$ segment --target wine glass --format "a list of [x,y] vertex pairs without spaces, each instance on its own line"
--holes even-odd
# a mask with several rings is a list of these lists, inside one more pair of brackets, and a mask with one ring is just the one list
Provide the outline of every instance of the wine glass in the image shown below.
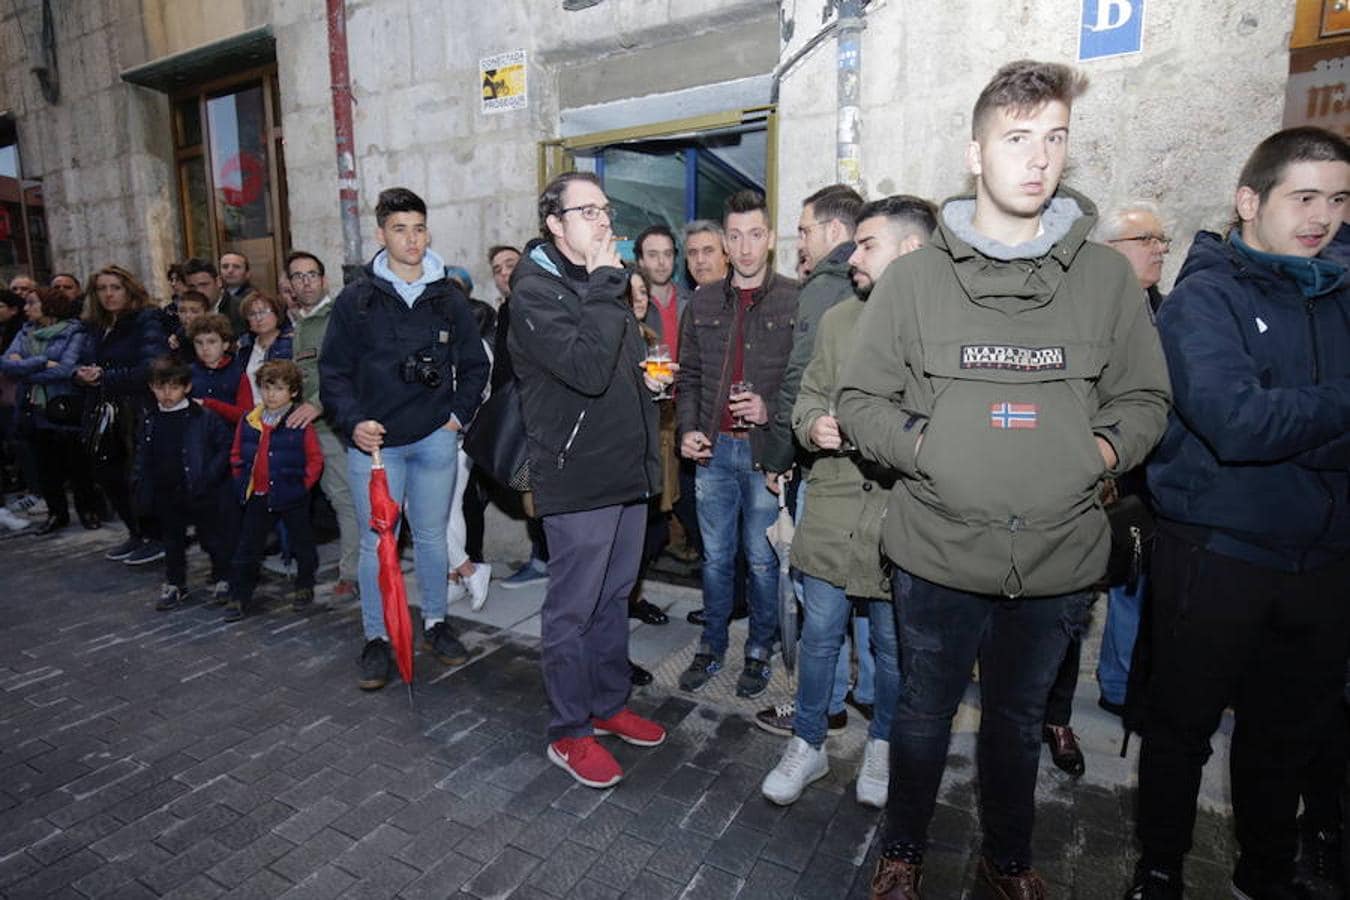
[[[671,365],[672,361],[668,345],[658,343],[651,346],[646,357],[643,362],[647,375],[654,379],[668,377],[672,374]],[[654,402],[669,399],[673,396],[669,390],[669,384],[662,384],[659,392],[652,396]]]

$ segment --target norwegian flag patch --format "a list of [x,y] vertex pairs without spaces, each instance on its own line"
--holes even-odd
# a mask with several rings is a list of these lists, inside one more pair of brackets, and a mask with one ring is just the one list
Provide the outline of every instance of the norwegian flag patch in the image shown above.
[[990,421],[991,427],[1002,429],[1033,429],[1037,427],[1038,421],[1038,408],[1037,404],[1000,402],[991,404],[990,411]]

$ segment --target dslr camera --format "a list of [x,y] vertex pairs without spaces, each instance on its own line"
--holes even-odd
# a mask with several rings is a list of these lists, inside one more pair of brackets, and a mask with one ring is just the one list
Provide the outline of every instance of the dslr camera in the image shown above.
[[443,376],[434,354],[430,348],[424,348],[408,354],[400,363],[399,373],[403,382],[407,384],[419,384],[432,389],[439,388],[443,383]]

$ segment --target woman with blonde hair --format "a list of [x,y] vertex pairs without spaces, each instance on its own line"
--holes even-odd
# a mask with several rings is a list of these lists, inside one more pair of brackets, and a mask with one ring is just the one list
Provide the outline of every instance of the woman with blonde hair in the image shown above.
[[73,376],[74,383],[87,391],[86,407],[90,418],[86,432],[97,482],[128,529],[128,539],[107,553],[106,558],[136,566],[163,558],[163,546],[152,538],[153,524],[138,517],[132,506],[129,480],[136,430],[150,402],[148,377],[151,361],[169,352],[161,316],[141,282],[122,266],[106,265],[89,278],[83,317],[87,338],[81,362]]

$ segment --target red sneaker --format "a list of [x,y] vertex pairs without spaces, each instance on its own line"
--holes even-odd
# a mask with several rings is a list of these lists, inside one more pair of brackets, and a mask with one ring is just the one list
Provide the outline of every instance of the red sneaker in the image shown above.
[[547,755],[550,761],[564,769],[583,785],[595,788],[608,788],[619,782],[623,776],[622,769],[612,755],[592,736],[571,738],[563,738],[553,742],[548,746]]
[[615,715],[608,719],[592,719],[593,732],[598,736],[613,735],[630,744],[646,747],[657,746],[664,742],[666,735],[665,727],[637,715],[624,707]]

